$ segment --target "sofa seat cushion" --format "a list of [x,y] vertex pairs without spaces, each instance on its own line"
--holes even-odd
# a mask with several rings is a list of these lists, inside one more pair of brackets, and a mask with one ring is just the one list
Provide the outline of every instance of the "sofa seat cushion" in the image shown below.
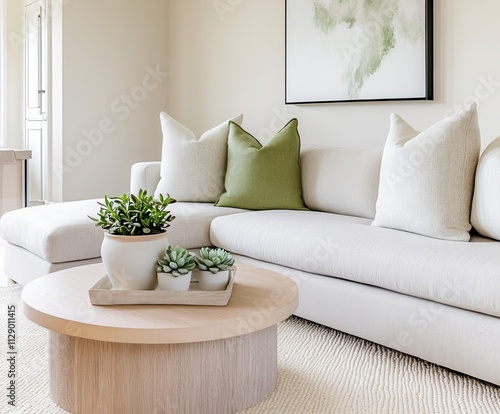
[[[319,212],[279,211],[246,212],[216,219],[211,224],[211,240],[213,244],[238,254],[322,275],[336,277],[383,288],[393,291],[495,316],[500,317],[500,243],[485,238],[475,237],[467,243],[437,239],[387,228],[370,226],[372,220]],[[423,315],[415,315],[415,320],[408,323],[418,323],[419,318],[434,318],[439,311],[439,305],[432,309],[422,310]]]
[[210,238],[210,225],[213,219],[217,217],[231,214],[240,213],[245,210],[235,208],[217,207],[210,203],[200,203],[178,202],[169,206],[172,214],[176,217],[167,230],[169,243],[173,246],[178,245],[188,249],[193,249],[211,245]]
[[[98,199],[94,199],[51,204],[20,209],[5,213],[0,220],[0,236],[10,243],[21,247],[51,263],[58,263],[96,258],[100,257],[100,253],[104,230],[95,226],[88,216],[96,216],[99,209]],[[197,248],[210,245],[209,230],[211,221],[217,216],[243,211],[239,209],[216,207],[210,203],[186,203],[178,202],[169,206],[170,211],[176,218],[168,229],[170,243],[188,248]]]
[[0,236],[10,243],[21,247],[51,263],[57,263],[71,261],[82,260],[99,257],[103,236],[103,230],[96,227],[88,217],[90,215],[95,216],[99,210],[98,199],[49,204],[19,209],[5,213],[0,220]]

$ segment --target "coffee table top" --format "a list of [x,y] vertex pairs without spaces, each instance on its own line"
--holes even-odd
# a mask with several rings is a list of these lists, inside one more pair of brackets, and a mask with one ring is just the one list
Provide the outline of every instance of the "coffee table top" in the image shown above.
[[35,279],[24,287],[22,292],[23,308],[25,315],[35,323],[53,331],[72,336],[102,341],[144,344],[169,344],[207,341],[237,336],[257,331],[275,325],[290,316],[298,306],[298,290],[296,284],[289,278],[272,271],[242,264],[238,265],[231,298],[227,306],[222,307],[204,306],[148,305],[93,306],[90,302],[88,290],[106,273],[102,264],[94,264],[63,270]]

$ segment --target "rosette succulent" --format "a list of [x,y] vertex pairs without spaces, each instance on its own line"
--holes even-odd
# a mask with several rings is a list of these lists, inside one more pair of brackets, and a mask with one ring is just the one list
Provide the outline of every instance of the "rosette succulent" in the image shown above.
[[171,273],[175,278],[186,274],[193,270],[196,266],[196,262],[195,261],[196,255],[179,246],[172,248],[170,245],[165,251],[163,258],[158,260],[156,266],[156,271],[160,273]]
[[231,254],[224,249],[218,248],[202,247],[200,250],[200,254],[196,257],[196,261],[197,267],[201,270],[209,271],[215,274],[221,271],[229,270],[232,266],[234,264],[234,260]]

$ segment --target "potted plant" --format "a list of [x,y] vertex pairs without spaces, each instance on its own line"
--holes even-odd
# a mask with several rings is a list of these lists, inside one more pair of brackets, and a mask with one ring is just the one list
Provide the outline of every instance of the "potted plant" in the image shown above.
[[213,291],[226,289],[229,279],[229,271],[233,269],[234,260],[231,254],[225,250],[220,248],[202,247],[199,254],[196,258],[196,263],[199,270],[199,285],[201,290]]
[[118,197],[104,197],[104,202],[98,202],[100,208],[97,217],[88,217],[96,222],[96,226],[105,230],[101,251],[102,260],[107,274],[110,279],[114,289],[133,290],[156,289],[157,283],[155,264],[169,244],[166,230],[174,218],[168,210],[168,206],[176,201],[168,196],[161,195],[157,199],[147,194],[146,190],[140,189],[137,195],[131,194],[124,194]]
[[191,272],[196,267],[195,254],[187,251],[187,250],[181,247],[177,246],[173,249],[170,245],[165,251],[162,259],[157,260],[156,269],[158,280],[158,288],[164,290],[181,291],[185,291],[189,290],[191,279]]

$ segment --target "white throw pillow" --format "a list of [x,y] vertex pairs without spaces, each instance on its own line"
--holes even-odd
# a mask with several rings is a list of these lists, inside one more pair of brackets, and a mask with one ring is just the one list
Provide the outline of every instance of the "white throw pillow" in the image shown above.
[[495,239],[500,241],[500,187],[499,183],[500,171],[500,137],[499,137],[489,144],[480,157],[476,173],[474,195],[471,216],[471,222],[476,231],[483,236]]
[[416,131],[396,114],[391,114],[391,125],[382,159],[379,188],[375,218],[372,225],[398,229],[446,240],[466,241],[470,239],[470,215],[475,171],[480,153],[480,135],[475,102],[463,110],[444,119],[422,132]]
[[229,120],[241,125],[243,114],[230,119],[204,133],[197,139],[192,131],[182,125],[166,113],[161,111],[160,117],[163,139],[160,179],[154,194],[157,198],[160,193],[169,195],[178,201],[197,202],[216,202],[224,190],[224,182],[227,160],[227,142],[229,130]]

